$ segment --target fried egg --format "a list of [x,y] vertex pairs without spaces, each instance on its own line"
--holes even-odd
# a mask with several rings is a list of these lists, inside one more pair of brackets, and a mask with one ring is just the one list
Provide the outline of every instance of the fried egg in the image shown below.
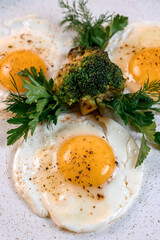
[[123,32],[119,32],[112,37],[107,48],[111,60],[115,63],[120,67],[122,71],[124,76],[127,80],[126,83],[126,87],[129,91],[133,92],[137,91],[149,78],[149,82],[156,80],[160,80],[160,73],[159,69],[160,65],[160,24],[153,22],[145,22],[143,23],[135,23],[127,26]]
[[12,79],[11,76],[15,79],[19,92],[22,93],[25,91],[23,87],[23,83],[20,76],[16,74],[25,68],[35,67],[39,71],[41,67],[47,79],[55,77],[56,71],[60,68],[62,64],[66,63],[67,59],[67,54],[70,49],[72,45],[72,40],[71,36],[67,35],[61,30],[57,27],[51,26],[47,20],[34,17],[30,16],[15,20],[9,22],[5,25],[4,30],[0,35],[0,105],[1,117],[3,117],[3,110],[6,106],[3,101],[6,100],[9,91],[16,91],[11,82]]
[[38,216],[43,217],[50,216],[55,224],[59,227],[67,229],[78,233],[96,231],[105,227],[111,222],[122,216],[131,205],[138,193],[140,188],[143,172],[142,166],[135,168],[135,166],[139,150],[133,138],[128,134],[124,128],[114,121],[106,117],[81,116],[75,113],[60,114],[57,125],[51,124],[48,129],[46,124],[39,125],[36,130],[34,136],[30,137],[19,146],[15,155],[13,167],[13,176],[15,185],[18,191]]

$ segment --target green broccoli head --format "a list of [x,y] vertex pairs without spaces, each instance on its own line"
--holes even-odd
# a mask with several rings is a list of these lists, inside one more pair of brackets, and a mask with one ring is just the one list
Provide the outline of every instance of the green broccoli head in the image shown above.
[[88,49],[77,48],[70,51],[69,56],[69,64],[66,64],[59,72],[56,79],[56,92],[59,97],[63,101],[71,105],[84,99],[89,96],[90,98],[95,99],[102,94],[109,94],[110,90],[121,91],[124,87],[125,80],[119,67],[110,61],[107,52],[104,52],[99,49],[92,48]]
[[98,51],[90,55],[85,57],[81,60],[81,65],[78,69],[77,74],[77,81],[79,88],[81,92],[81,96],[83,97],[87,95],[92,95],[90,96],[95,97],[101,94],[105,93],[110,89],[119,89],[123,88],[124,84],[124,79],[121,71],[118,66],[113,63],[109,60],[107,52],[104,52],[96,50]]

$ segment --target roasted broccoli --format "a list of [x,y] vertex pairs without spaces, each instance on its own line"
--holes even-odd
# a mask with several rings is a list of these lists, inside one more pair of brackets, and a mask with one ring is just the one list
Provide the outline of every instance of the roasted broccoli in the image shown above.
[[86,114],[94,110],[98,107],[96,100],[98,97],[98,103],[102,95],[104,100],[104,98],[109,96],[110,91],[114,92],[121,91],[124,87],[125,79],[124,79],[121,71],[118,66],[111,62],[108,56],[107,52],[102,51],[97,48],[92,48],[86,49],[78,47],[71,50],[68,55],[69,59],[69,63],[67,64],[59,71],[55,80],[55,90],[58,97],[64,102],[65,102],[71,106],[78,101],[80,103],[80,107],[82,114]]

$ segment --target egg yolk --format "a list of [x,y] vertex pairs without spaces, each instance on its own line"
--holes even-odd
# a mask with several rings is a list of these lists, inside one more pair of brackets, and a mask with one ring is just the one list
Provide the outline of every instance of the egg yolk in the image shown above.
[[59,167],[62,172],[67,179],[72,182],[79,185],[89,187],[102,185],[105,182],[112,176],[115,166],[115,158],[112,150],[108,143],[103,139],[99,137],[91,135],[83,135],[81,136],[77,136],[70,139],[65,142],[61,147],[58,152],[58,156]]
[[129,73],[132,74],[133,77],[135,81],[141,85],[143,85],[146,80],[149,79],[150,82],[154,80],[160,80],[160,48],[146,48],[142,50],[135,53],[131,59],[129,63]]
[[[18,51],[14,51],[4,56],[0,62],[0,82],[3,86],[4,87],[9,90],[15,90],[11,82],[11,75],[12,75],[16,82],[19,92],[24,92],[25,90],[23,87],[24,84],[21,79],[21,76],[18,76],[17,73],[26,68],[29,69],[31,68],[29,67],[34,67],[39,71],[41,67],[45,75],[46,73],[46,67],[44,61],[36,54],[30,51],[26,50],[20,50]],[[28,79],[26,78],[22,77],[25,79]]]

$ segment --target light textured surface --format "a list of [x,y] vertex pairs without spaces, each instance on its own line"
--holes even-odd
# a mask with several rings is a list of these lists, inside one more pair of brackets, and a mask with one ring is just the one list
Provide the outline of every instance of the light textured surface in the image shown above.
[[[124,217],[111,225],[105,230],[103,232],[87,234],[75,234],[58,229],[52,222],[50,219],[40,218],[36,216],[16,192],[12,180],[12,162],[16,146],[14,147],[6,147],[6,130],[9,128],[5,121],[0,120],[0,125],[0,187],[0,240],[19,240],[23,239],[28,240],[49,240],[53,239],[66,240],[70,240],[74,239],[78,240],[83,239],[87,240],[91,239],[108,240],[142,240],[160,240],[160,163],[159,165],[160,154],[158,150],[153,147],[153,149],[145,162],[145,166],[143,185],[139,196],[130,210]],[[147,20],[152,21],[160,21],[160,2],[156,0],[116,0],[112,1],[106,0],[90,0],[88,5],[93,11],[97,15],[108,10],[110,13],[115,12],[129,16],[130,22]],[[57,0],[7,0],[0,0],[0,25],[4,21],[30,14],[35,14],[43,18],[49,18],[54,24],[58,24],[62,16],[58,7]],[[159,116],[156,121],[160,122]]]

